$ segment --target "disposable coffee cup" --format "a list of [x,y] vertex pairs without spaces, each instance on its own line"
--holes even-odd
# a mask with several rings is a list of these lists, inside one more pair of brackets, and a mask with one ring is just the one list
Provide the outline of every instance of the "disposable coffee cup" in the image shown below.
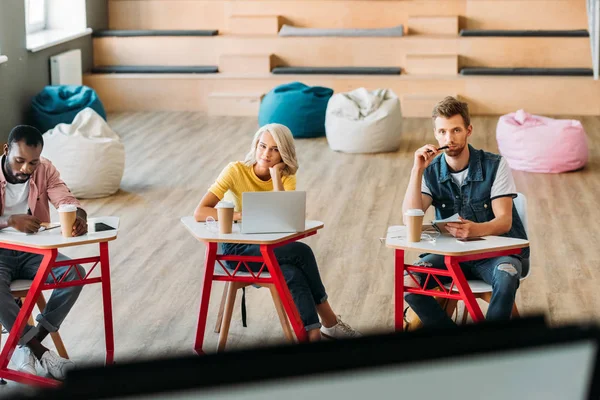
[[76,214],[77,208],[75,205],[61,205],[58,209],[60,219],[61,229],[63,237],[72,237],[73,226],[75,222],[76,218]]
[[410,209],[405,212],[405,218],[407,225],[408,231],[407,242],[420,242],[421,236],[424,213],[421,209]]
[[232,233],[233,220],[234,210],[234,203],[227,201],[221,201],[214,207],[217,209],[219,230],[220,234],[228,234]]

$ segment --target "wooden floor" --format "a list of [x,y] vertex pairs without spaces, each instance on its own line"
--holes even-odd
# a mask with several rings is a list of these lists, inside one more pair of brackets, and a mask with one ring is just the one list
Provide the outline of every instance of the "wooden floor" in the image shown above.
[[[197,318],[205,246],[191,237],[179,221],[180,217],[191,214],[199,200],[224,166],[230,161],[243,159],[257,125],[256,118],[234,117],[207,117],[203,114],[183,112],[111,114],[108,121],[121,136],[126,148],[126,168],[120,191],[110,198],[83,201],[91,216],[116,215],[121,217],[121,232],[111,249],[116,361],[191,353]],[[299,161],[298,190],[307,190],[307,218],[323,220],[326,228],[306,242],[314,249],[333,309],[352,326],[364,332],[391,332],[393,325],[393,252],[379,241],[388,226],[401,222],[401,204],[412,164],[413,151],[423,144],[434,142],[429,119],[405,119],[402,148],[396,153],[372,155],[350,155],[331,152],[325,139],[297,140]],[[599,219],[600,177],[598,146],[600,142],[600,117],[586,117],[582,119],[590,139],[590,164],[583,171],[557,175],[513,173],[519,190],[528,197],[529,232],[532,243],[532,273],[519,290],[517,300],[522,314],[544,313],[552,324],[600,319],[600,293],[594,286],[600,282],[600,240],[593,227]],[[102,362],[104,357],[102,307],[99,286],[86,286],[60,332],[73,359],[79,363]],[[267,289],[251,289],[247,293],[248,329],[241,326],[239,307],[235,309],[228,349],[282,342],[283,335]],[[497,117],[473,118],[474,132],[471,143],[477,147],[496,152],[495,130]],[[216,282],[211,300],[205,350],[215,350],[217,336],[212,332],[222,285]],[[66,254],[80,256],[91,249],[77,249]]]

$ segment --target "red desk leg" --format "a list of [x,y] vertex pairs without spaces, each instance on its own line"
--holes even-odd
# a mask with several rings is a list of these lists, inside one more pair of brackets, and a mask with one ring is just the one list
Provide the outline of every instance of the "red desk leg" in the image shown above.
[[404,250],[400,249],[396,249],[395,252],[395,331],[403,331],[404,307]]
[[108,365],[113,363],[114,357],[114,342],[113,323],[112,308],[111,291],[110,270],[109,259],[108,242],[103,242],[99,244],[100,249],[101,279],[104,316],[106,351],[106,364]]
[[11,330],[7,341],[0,355],[0,377],[5,378],[26,384],[35,383],[42,386],[56,386],[60,382],[15,371],[7,370],[8,364],[17,345],[22,332],[26,325],[37,299],[41,292],[41,286],[45,283],[53,263],[56,258],[57,252],[56,248],[42,251],[43,258],[37,273],[28,292],[24,303]]
[[62,385],[62,382],[54,379],[30,374],[13,370],[6,369],[1,372],[1,376],[6,379],[12,381],[27,385],[35,385],[44,388],[56,388]]
[[267,245],[261,245],[260,249],[272,278],[274,279],[274,283],[281,299],[285,310],[289,318],[297,338],[299,342],[308,342],[308,335],[305,328],[282,273],[278,262],[274,254],[273,248]]
[[50,267],[56,258],[57,253],[56,249],[44,251],[42,260],[40,266],[29,290],[24,303],[11,330],[7,341],[0,356],[0,369],[6,369],[20,338],[22,332],[26,325],[37,299],[41,292],[41,285],[45,283],[50,270]]
[[459,262],[455,260],[452,256],[445,256],[445,263],[449,271],[453,273],[454,282],[464,302],[466,307],[474,322],[480,322],[485,320],[485,319],[477,302],[460,267]]
[[206,243],[205,269],[204,278],[201,291],[200,306],[194,350],[200,355],[205,354],[202,350],[206,324],[211,290],[214,270],[214,265],[216,261],[217,249],[217,243],[213,242]]

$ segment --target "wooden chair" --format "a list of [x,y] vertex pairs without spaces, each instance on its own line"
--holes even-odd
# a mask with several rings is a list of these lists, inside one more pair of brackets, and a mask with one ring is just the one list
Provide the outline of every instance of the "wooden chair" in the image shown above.
[[[214,333],[219,333],[219,338],[217,350],[219,352],[224,351],[227,339],[237,292],[240,289],[253,285],[252,283],[238,282],[225,282]],[[275,286],[272,284],[261,284],[261,287],[269,288],[285,337],[288,342],[294,342],[294,336],[286,314]],[[215,266],[214,275],[221,275],[225,276],[225,272],[219,266]],[[246,276],[252,276],[247,272],[239,272],[235,275],[239,277]],[[268,272],[264,272],[260,275],[265,278],[271,277]]]
[[[416,313],[410,307],[406,307],[404,311],[403,330],[406,331],[413,331],[421,328],[423,324]],[[435,297],[436,300],[440,305],[446,312],[449,317],[452,318],[456,310],[457,310],[458,300],[454,299],[450,299],[441,297]]]
[[[11,283],[11,292],[14,298],[24,300],[31,286],[32,282],[31,280],[16,280]],[[50,335],[58,353],[62,357],[68,359],[68,355],[60,334],[57,332],[51,332]],[[46,305],[46,300],[41,292],[37,302],[38,309],[41,311],[45,309]],[[33,317],[30,314],[29,319],[29,324],[34,325]],[[2,327],[0,324],[0,342],[1,344]]]

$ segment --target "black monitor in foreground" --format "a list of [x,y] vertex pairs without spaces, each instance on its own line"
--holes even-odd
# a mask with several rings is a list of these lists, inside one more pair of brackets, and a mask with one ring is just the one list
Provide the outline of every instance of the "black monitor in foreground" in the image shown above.
[[318,399],[506,399],[583,400],[600,398],[597,367],[600,333],[596,326],[546,327],[541,317],[501,323],[487,323],[465,326],[450,330],[424,330],[408,333],[371,336],[350,340],[257,349],[210,355],[140,362],[73,371],[60,389],[36,393],[36,399],[215,399],[219,400]]

